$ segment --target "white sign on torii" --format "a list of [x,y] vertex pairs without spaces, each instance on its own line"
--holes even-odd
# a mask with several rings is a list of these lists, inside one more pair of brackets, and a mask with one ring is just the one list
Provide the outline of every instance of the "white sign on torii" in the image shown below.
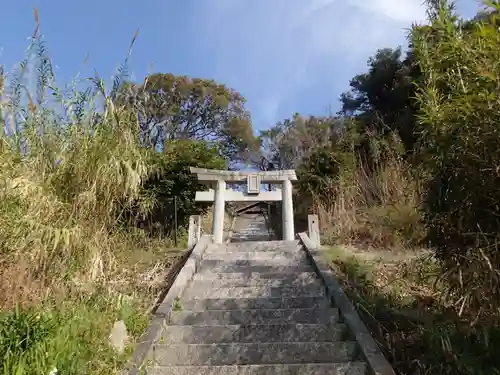
[[[256,201],[282,201],[283,240],[293,241],[295,236],[294,229],[292,188],[292,181],[297,181],[295,170],[248,172],[203,169],[190,167],[191,173],[197,174],[198,179],[201,183],[210,184],[214,189],[208,189],[210,191],[196,192],[196,201],[214,202],[214,206],[212,230],[214,238],[214,243],[219,244],[223,243],[224,207],[226,201],[243,201],[247,202]],[[235,183],[247,183],[247,190],[244,192],[226,189],[226,182]],[[282,190],[270,191],[261,191],[261,184],[282,184]]]

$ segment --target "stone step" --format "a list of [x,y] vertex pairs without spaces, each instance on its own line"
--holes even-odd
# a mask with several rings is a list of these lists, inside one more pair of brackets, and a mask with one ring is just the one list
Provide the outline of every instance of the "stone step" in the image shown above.
[[285,251],[281,250],[275,251],[255,251],[250,251],[242,252],[204,252],[203,259],[210,260],[214,259],[217,260],[224,259],[222,260],[229,259],[268,259],[273,257],[284,258],[307,259],[307,254],[301,251],[296,250],[292,251]]
[[339,311],[335,308],[322,309],[314,308],[307,309],[277,309],[245,310],[216,310],[195,312],[191,311],[172,311],[168,323],[170,325],[222,325],[227,324],[231,325],[240,324],[273,324],[286,322],[290,323],[305,324],[334,324],[338,322],[339,316]]
[[250,242],[266,240],[272,238],[267,234],[250,234],[240,233],[242,234],[233,235],[231,239],[232,243],[246,243]]
[[356,348],[356,342],[327,342],[289,343],[285,342],[273,343],[204,344],[171,344],[167,345],[157,344],[153,350],[153,364],[161,366],[203,365],[208,366],[260,364],[289,364],[322,363],[348,362],[354,359]]
[[239,261],[271,261],[275,262],[288,261],[294,260],[295,262],[306,261],[307,257],[305,253],[301,252],[290,253],[259,252],[251,251],[253,252],[229,253],[205,253],[203,256],[203,260],[222,261],[230,262]]
[[293,243],[287,243],[277,244],[273,242],[268,243],[262,242],[234,242],[236,243],[231,243],[220,246],[210,248],[211,251],[230,252],[244,252],[253,251],[260,252],[283,251],[288,251],[295,252],[299,251],[303,245],[292,242]]
[[259,224],[239,230],[240,231],[234,231],[230,241],[234,241],[243,238],[248,240],[244,242],[258,242],[263,241],[270,240],[269,232],[266,227],[264,222]]
[[252,286],[259,287],[291,287],[295,288],[309,286],[322,287],[321,281],[317,278],[311,279],[295,279],[291,278],[287,279],[262,279],[242,278],[240,279],[196,279],[192,281],[190,285],[195,289],[199,287],[217,289],[224,287],[248,287]]
[[270,246],[274,247],[291,246],[298,246],[302,243],[298,240],[287,241],[285,240],[274,240],[272,241],[256,241],[244,243],[234,243],[226,244],[226,247],[247,247],[262,248],[266,248]]
[[225,267],[229,266],[244,267],[271,266],[294,266],[303,265],[310,266],[310,263],[304,258],[300,259],[288,258],[277,258],[272,259],[254,259],[250,260],[242,259],[207,259],[203,258],[201,262],[201,267]]
[[212,280],[229,281],[235,280],[239,281],[244,280],[250,281],[269,280],[278,280],[284,282],[284,283],[293,281],[298,280],[304,281],[309,280],[319,280],[315,272],[304,272],[291,275],[283,273],[257,273],[251,274],[242,272],[240,273],[222,273],[224,274],[209,272],[208,271],[203,273],[197,273],[194,275],[192,280],[195,281],[201,280],[206,281]]
[[246,239],[248,241],[254,241],[252,242],[270,240],[270,236],[265,224],[266,223],[259,223],[259,224],[234,232],[231,238],[232,241],[242,238]]
[[179,366],[159,367],[147,369],[147,375],[365,375],[367,371],[365,362],[351,362],[349,363],[301,364],[254,365],[239,365],[217,366]]
[[303,272],[314,272],[312,265],[306,264],[300,264],[293,266],[260,265],[243,266],[231,265],[216,265],[218,266],[204,262],[212,262],[210,261],[201,261],[200,264],[199,272],[204,273],[202,272],[209,271],[215,273],[267,273],[265,272],[274,273],[284,273],[290,275]]
[[322,285],[312,285],[297,287],[288,287],[284,286],[276,287],[257,286],[253,287],[221,287],[216,289],[212,288],[210,284],[204,286],[200,281],[196,285],[190,284],[181,297],[185,299],[197,299],[250,298],[274,298],[278,297],[323,296],[325,292]]
[[326,308],[331,305],[325,296],[315,297],[305,296],[307,297],[283,298],[236,298],[214,299],[192,299],[188,300],[182,299],[180,302],[182,309],[192,311],[219,310],[240,310],[277,309],[289,309],[312,308]]
[[210,250],[206,250],[203,254],[224,255],[232,255],[252,253],[265,254],[280,254],[284,255],[291,254],[298,254],[303,253],[303,250],[295,247],[291,248],[280,248],[276,249],[270,248],[258,249],[250,248],[246,249],[242,248],[235,249],[215,248]]
[[242,242],[238,243],[231,243],[226,245],[218,246],[213,246],[206,249],[206,252],[215,253],[230,253],[261,252],[297,252],[301,251],[301,245],[296,242],[285,242],[276,244],[275,242],[271,242],[271,244],[268,242]]
[[198,326],[165,326],[160,343],[164,344],[203,344],[226,343],[277,342],[319,342],[340,341],[347,337],[347,327],[341,323],[333,324],[302,324],[281,323],[277,324],[224,325]]

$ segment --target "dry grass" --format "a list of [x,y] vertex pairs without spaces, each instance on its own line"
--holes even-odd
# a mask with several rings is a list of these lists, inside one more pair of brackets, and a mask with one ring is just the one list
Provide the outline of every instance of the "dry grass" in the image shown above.
[[433,259],[433,252],[421,248],[425,233],[421,221],[419,183],[413,179],[405,163],[395,157],[382,168],[370,174],[360,166],[344,170],[332,186],[331,200],[316,201],[324,243],[338,245],[330,251],[333,268],[376,339],[398,374],[405,375],[483,375],[499,375],[500,363],[494,349],[500,342],[500,331],[494,327],[476,324],[474,316],[460,314],[453,297],[448,294],[448,281],[443,275],[441,265]]
[[421,217],[419,211],[420,199],[418,183],[410,175],[408,166],[396,156],[374,172],[369,172],[361,165],[356,165],[351,169],[346,169],[332,185],[331,200],[316,200],[315,204],[321,223],[321,232],[325,234],[325,241],[330,244],[339,243],[345,244],[350,243],[373,247],[394,249],[411,248],[418,246],[424,235],[424,231],[420,222]]
[[387,357],[393,365],[397,373],[403,375],[461,375],[498,374],[500,370],[500,362],[491,347],[498,345],[499,333],[497,329],[491,329],[481,334],[488,335],[488,340],[470,332],[468,322],[458,316],[452,305],[443,296],[443,284],[439,281],[440,267],[430,256],[429,252],[423,250],[417,253],[365,250],[353,247],[335,247],[328,251],[333,269]]
[[332,267],[336,273],[384,352],[398,373],[404,375],[457,375],[475,374],[499,375],[500,364],[493,348],[500,343],[500,332],[496,327],[475,325],[474,316],[460,315],[452,295],[445,293],[449,290],[447,280],[443,276],[441,265],[432,258],[433,252],[421,248],[425,233],[421,218],[420,182],[414,179],[407,165],[399,158],[393,157],[379,169],[370,173],[360,165],[347,166],[332,183],[330,199],[315,200],[316,212],[320,215],[321,230],[324,234],[323,243],[338,246],[331,250]]
[[[164,285],[167,271],[181,254],[172,250],[168,239],[151,239],[140,231],[132,229],[122,217],[132,205],[147,214],[152,202],[141,198],[141,184],[156,168],[151,152],[139,144],[138,126],[134,117],[125,107],[116,107],[112,99],[121,79],[118,74],[112,89],[106,90],[101,80],[94,77],[90,91],[73,90],[66,94],[56,88],[49,58],[37,28],[26,58],[14,72],[0,77],[0,222],[0,356],[2,360],[0,372],[14,375],[47,374],[54,368],[65,374],[112,374],[120,368],[127,355],[117,355],[108,344],[108,335],[115,320],[124,320],[132,340],[142,332],[147,322],[148,312]],[[37,72],[36,82],[26,82],[27,68]],[[31,93],[27,87],[37,87]]]

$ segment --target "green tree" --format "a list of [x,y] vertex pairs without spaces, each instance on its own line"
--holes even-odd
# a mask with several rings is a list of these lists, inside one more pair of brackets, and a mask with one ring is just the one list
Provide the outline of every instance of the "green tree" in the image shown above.
[[246,110],[244,97],[237,92],[223,85],[211,80],[157,73],[146,77],[143,83],[139,85],[127,83],[122,89],[120,95],[120,100],[134,106],[137,110],[142,136],[142,140],[146,145],[157,148],[163,148],[167,142],[180,139],[199,140],[204,140],[215,146],[220,154],[232,161],[240,159],[257,145],[252,129],[250,113]]
[[328,146],[332,143],[337,143],[342,129],[342,124],[337,118],[331,117],[326,117],[302,116],[298,114],[294,114],[292,118],[279,122],[268,130],[262,131],[260,135],[261,151],[257,160],[257,166],[261,169],[266,169],[272,166],[272,169],[292,169],[297,167],[313,153],[317,149]]
[[186,226],[190,215],[203,213],[209,206],[195,202],[195,193],[199,190],[204,190],[203,186],[198,182],[196,175],[191,174],[190,167],[196,167],[214,169],[226,169],[226,161],[218,154],[217,150],[204,141],[180,140],[166,142],[164,151],[155,154],[156,173],[146,180],[142,187],[141,199],[150,203],[141,205],[150,208],[147,212],[134,211],[134,215],[138,221],[145,223],[148,227],[160,227],[169,234],[174,228],[175,210],[177,208],[177,221],[179,227]]
[[354,119],[354,129],[359,135],[359,152],[370,161],[377,158],[369,152],[374,149],[370,144],[374,138],[386,138],[392,133],[396,133],[401,139],[407,151],[412,151],[418,139],[415,124],[416,101],[414,99],[414,89],[413,82],[418,79],[419,69],[414,60],[411,48],[403,60],[401,48],[393,49],[385,48],[379,50],[368,62],[369,72],[356,75],[350,82],[350,90],[341,95],[342,109],[340,113]]

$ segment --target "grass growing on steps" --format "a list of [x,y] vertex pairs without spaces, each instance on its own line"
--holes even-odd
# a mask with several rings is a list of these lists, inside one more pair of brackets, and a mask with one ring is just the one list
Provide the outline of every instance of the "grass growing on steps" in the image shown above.
[[333,269],[343,284],[346,292],[353,301],[359,312],[398,374],[411,375],[439,375],[443,374],[456,375],[500,375],[500,361],[497,350],[500,344],[500,329],[470,326],[468,317],[460,317],[443,296],[442,284],[437,277],[438,273],[437,264],[424,252],[418,255],[403,252],[397,253],[386,251],[364,251],[350,247],[336,247],[327,250]]

